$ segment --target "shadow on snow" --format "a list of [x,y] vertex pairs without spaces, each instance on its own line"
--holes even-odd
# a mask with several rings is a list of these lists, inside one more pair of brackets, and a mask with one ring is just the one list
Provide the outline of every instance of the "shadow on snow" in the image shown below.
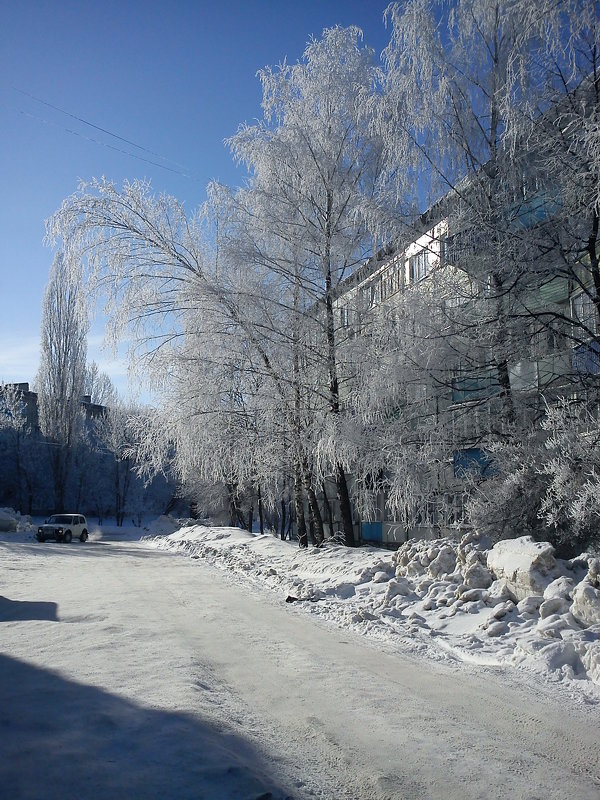
[[164,557],[164,552],[143,544],[139,544],[139,540],[119,540],[104,537],[98,540],[89,540],[84,543],[77,541],[66,544],[61,542],[49,541],[40,544],[35,540],[23,542],[11,541],[6,539],[0,540],[0,548],[25,550],[33,556],[44,558],[49,558],[53,556],[72,557],[121,557],[129,555],[139,558],[157,558]]
[[[290,797],[265,766],[264,758],[249,742],[214,724],[185,713],[146,708],[98,688],[75,682],[61,675],[0,654],[0,752],[0,797],[22,800],[89,798],[96,800],[192,800],[281,800]],[[51,603],[25,604],[39,607],[31,610],[32,615],[46,613]]]
[[52,602],[19,601],[0,596],[0,622],[33,620],[58,621],[58,617],[57,613],[58,607],[56,603]]

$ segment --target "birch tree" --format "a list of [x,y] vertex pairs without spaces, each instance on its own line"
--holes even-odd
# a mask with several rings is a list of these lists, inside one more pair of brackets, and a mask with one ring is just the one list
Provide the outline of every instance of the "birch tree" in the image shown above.
[[[271,240],[265,252],[255,247],[254,256],[287,283],[287,309],[303,314],[303,326],[309,321],[315,337],[310,357],[319,375],[311,398],[334,426],[341,413],[340,382],[348,378],[340,373],[339,349],[334,316],[334,297],[343,279],[372,252],[376,232],[381,234],[390,218],[391,188],[385,166],[385,151],[381,137],[374,135],[364,108],[378,100],[378,73],[371,50],[360,46],[361,32],[356,28],[333,28],[324,31],[321,39],[309,42],[301,62],[259,72],[263,87],[263,120],[255,126],[243,126],[229,142],[235,157],[249,168],[254,209],[260,205],[251,222],[269,229]],[[329,466],[334,476],[346,544],[354,543],[352,511],[347,475],[348,466],[337,457],[334,441],[329,451]],[[310,466],[300,463],[301,471]],[[303,298],[298,306],[298,291]]]
[[[194,418],[201,417],[211,426],[198,397],[199,385],[190,383],[186,376],[193,374],[199,378],[203,366],[218,363],[223,346],[242,339],[271,381],[278,381],[261,335],[254,324],[258,311],[250,300],[252,293],[249,284],[242,292],[240,282],[245,277],[238,272],[219,270],[210,237],[210,221],[203,208],[189,218],[175,198],[153,196],[147,183],[126,184],[121,191],[108,181],[94,181],[81,186],[79,193],[66,201],[49,224],[50,235],[61,235],[70,263],[78,264],[85,253],[85,265],[92,289],[104,295],[109,319],[109,334],[115,339],[127,335],[131,348],[131,354],[168,407],[174,410],[174,422],[163,427],[161,441],[157,427],[147,427],[148,443],[166,458],[174,442],[183,441],[185,428],[192,435]],[[158,469],[158,460],[145,448],[146,462]],[[232,345],[224,364],[230,364],[237,351]],[[249,454],[241,448],[236,453],[241,460]],[[204,319],[201,335],[197,334],[198,320]],[[216,414],[224,410],[217,405],[211,411]]]
[[92,361],[86,368],[85,387],[85,394],[89,397],[92,404],[108,407],[114,405],[117,401],[117,393],[113,384],[110,378],[106,373],[102,372],[96,362]]
[[[427,179],[429,201],[451,193],[449,200],[455,244],[451,258],[471,277],[483,301],[480,305],[477,339],[486,341],[500,390],[504,420],[513,421],[514,405],[509,376],[510,348],[515,339],[511,334],[511,303],[525,254],[515,240],[509,209],[513,203],[514,175],[502,143],[520,97],[529,90],[530,77],[528,73],[533,32],[525,27],[531,4],[490,0],[463,0],[448,6],[440,2],[414,0],[390,6],[387,12],[392,24],[392,39],[386,51],[388,96],[394,104],[401,102],[407,110],[397,129],[388,125],[397,149],[417,162],[421,180]],[[463,364],[472,362],[468,352],[462,354]]]
[[[546,18],[535,17],[530,9],[530,24],[537,33],[540,44],[536,54],[537,93],[528,98],[508,132],[511,149],[525,145],[533,154],[539,184],[537,204],[547,206],[546,218],[537,227],[540,272],[546,276],[550,270],[581,293],[573,309],[575,327],[570,330],[569,319],[561,320],[567,335],[578,344],[594,340],[600,330],[600,275],[598,239],[600,216],[600,3],[571,0],[560,4],[558,9]],[[554,323],[553,315],[547,313],[541,320]]]
[[[316,477],[310,453],[313,442],[302,427],[313,413],[316,419],[340,417],[340,366],[333,309],[334,294],[341,281],[373,248],[373,230],[381,235],[391,217],[384,149],[381,138],[373,134],[364,110],[367,99],[377,96],[377,72],[370,49],[360,46],[360,30],[333,28],[309,44],[300,63],[262,71],[264,121],[254,126],[243,126],[230,142],[234,157],[248,166],[251,176],[248,192],[227,193],[226,208],[235,208],[235,230],[219,212],[220,204],[212,203],[199,214],[188,217],[175,198],[153,196],[147,183],[126,184],[121,191],[105,180],[82,184],[78,193],[67,200],[48,224],[49,239],[61,237],[69,264],[85,258],[88,273],[106,296],[113,335],[127,333],[155,384],[170,392],[169,382],[190,361],[190,341],[202,342],[196,359],[213,363],[218,336],[244,344],[244,365],[268,387],[251,399],[262,421],[259,436],[253,424],[247,430],[257,444],[264,440],[262,423],[270,418],[281,442],[290,437],[295,457],[295,484],[305,487],[314,524],[318,528],[319,510],[314,487]],[[342,463],[331,446],[328,469],[335,475],[346,543],[354,543],[352,511],[346,473],[349,465]],[[208,308],[212,326],[210,336],[194,337],[194,326]],[[189,383],[179,400],[193,420],[194,393]],[[253,392],[245,381],[242,396],[246,404]],[[237,450],[237,459],[250,451]],[[235,470],[246,469],[241,459]]]
[[[526,2],[522,0],[465,0],[450,5],[424,0],[392,4],[386,12],[392,27],[391,41],[385,53],[389,108],[382,124],[396,151],[415,165],[415,172],[428,188],[428,202],[446,195],[455,235],[451,256],[481,287],[479,336],[485,336],[492,354],[507,417],[511,418],[513,401],[507,367],[528,353],[517,345],[538,333],[571,337],[569,308],[539,302],[541,286],[556,296],[560,278],[580,288],[589,304],[598,311],[598,222],[600,50],[599,3],[580,0]],[[579,339],[583,340],[597,333],[597,314],[581,313]],[[402,103],[406,113],[390,124],[396,104]]]
[[[585,382],[592,393],[596,392],[598,315],[598,148],[599,6],[597,2],[535,2],[480,0],[450,4],[412,0],[390,6],[387,13],[392,25],[392,38],[386,54],[388,96],[393,109],[400,101],[408,111],[397,126],[382,123],[397,152],[410,159],[425,178],[430,201],[444,197],[455,239],[447,255],[468,277],[468,291],[450,314],[452,340],[460,344],[454,364],[493,366],[502,401],[502,416],[490,424],[488,440],[504,473],[472,505],[472,518],[480,528],[486,515],[498,513],[493,522],[518,531],[520,525],[543,528],[538,512],[544,501],[544,469],[549,459],[538,423],[547,412],[540,389],[551,399],[568,390],[567,381]],[[570,357],[548,384],[529,391],[515,391],[509,370],[546,355],[571,356],[573,345],[583,346],[583,357],[569,377]],[[579,288],[579,305],[569,306],[569,294]]]

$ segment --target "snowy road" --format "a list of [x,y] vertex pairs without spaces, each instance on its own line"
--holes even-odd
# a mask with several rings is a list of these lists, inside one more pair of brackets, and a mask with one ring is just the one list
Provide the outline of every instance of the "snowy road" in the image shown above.
[[0,541],[0,798],[104,800],[206,798],[284,798],[444,800],[481,798],[597,800],[600,793],[600,730],[597,707],[568,707],[502,670],[446,666],[383,651],[351,633],[337,629],[202,562],[157,550],[135,541],[101,541],[68,545],[10,542]]

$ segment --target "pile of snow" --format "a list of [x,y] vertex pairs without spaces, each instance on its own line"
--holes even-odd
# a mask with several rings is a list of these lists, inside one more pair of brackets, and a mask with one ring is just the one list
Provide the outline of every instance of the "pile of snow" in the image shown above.
[[162,515],[145,527],[145,531],[154,536],[158,536],[171,534],[183,527],[187,524],[187,520],[177,519],[167,515]]
[[26,515],[22,515],[11,508],[2,508],[0,511],[0,532],[29,532],[35,529],[30,516]]
[[300,550],[295,543],[282,541],[271,535],[254,535],[236,528],[205,527],[188,520],[175,531],[180,522],[163,517],[148,529],[147,541],[157,548],[175,550],[208,561],[278,592],[281,597],[341,626],[349,626],[409,651],[426,653],[431,657],[462,660],[487,665],[508,665],[533,670],[557,681],[578,681],[600,699],[600,690],[591,689],[590,681],[600,686],[600,561],[585,554],[569,561],[556,559],[551,545],[526,537],[497,543],[494,547],[470,533],[460,540],[410,541],[393,553],[370,547],[352,549],[327,542],[323,547]]
[[497,578],[504,579],[518,600],[522,600],[529,596],[542,594],[553,579],[559,576],[559,569],[554,557],[554,548],[548,542],[536,542],[530,537],[522,537],[516,540],[507,540],[498,542],[487,556],[487,565]]

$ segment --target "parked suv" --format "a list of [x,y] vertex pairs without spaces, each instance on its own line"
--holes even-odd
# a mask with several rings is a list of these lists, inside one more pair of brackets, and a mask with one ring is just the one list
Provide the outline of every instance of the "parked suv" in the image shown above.
[[57,514],[51,516],[43,525],[39,527],[36,536],[37,540],[42,542],[48,539],[54,539],[59,542],[63,542],[67,543],[71,542],[73,537],[78,537],[81,542],[85,542],[88,537],[87,522],[84,516],[77,514]]

